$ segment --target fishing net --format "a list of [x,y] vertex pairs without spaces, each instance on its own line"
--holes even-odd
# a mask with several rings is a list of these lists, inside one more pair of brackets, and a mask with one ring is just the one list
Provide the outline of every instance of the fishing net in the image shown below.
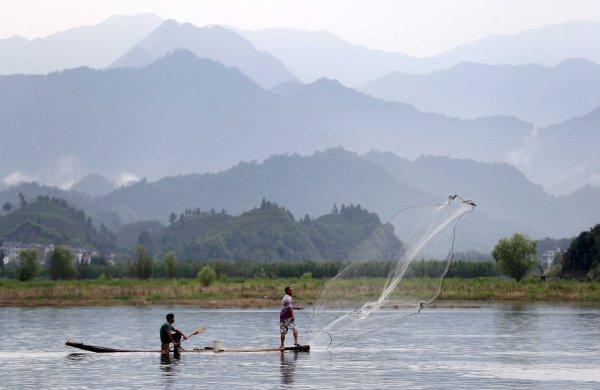
[[344,262],[338,274],[324,285],[315,303],[307,331],[311,344],[320,347],[334,348],[351,342],[383,328],[392,326],[432,304],[440,296],[443,279],[451,265],[455,236],[456,226],[463,217],[474,210],[475,204],[452,194],[446,202],[413,206],[398,212],[369,237],[354,248]]

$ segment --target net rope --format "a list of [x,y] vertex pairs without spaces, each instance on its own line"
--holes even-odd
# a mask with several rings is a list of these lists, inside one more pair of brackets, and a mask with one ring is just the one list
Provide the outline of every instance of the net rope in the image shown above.
[[[444,280],[450,269],[453,260],[457,226],[462,219],[474,210],[476,204],[457,195],[450,195],[447,201],[433,204],[419,204],[402,209],[394,214],[365,240],[357,244],[345,259],[339,273],[325,284],[320,290],[310,316],[304,313],[310,319],[305,333],[312,335],[327,335],[326,349],[330,349],[342,346],[400,322],[419,313],[426,307],[436,302],[442,294]],[[432,208],[433,212],[426,212],[420,223],[426,226],[424,232],[418,233],[417,229],[401,231],[408,244],[401,256],[388,251],[387,255],[397,255],[390,263],[390,268],[377,300],[371,302],[365,294],[362,304],[332,319],[327,319],[324,323],[316,324],[316,318],[323,317],[330,308],[331,295],[335,295],[337,286],[352,278],[360,277],[360,266],[376,258],[386,258],[383,254],[388,248],[381,244],[394,228],[392,224],[397,218],[412,210]],[[413,260],[439,236],[449,227],[450,231],[449,248],[446,252],[444,267],[437,282],[434,295],[428,299],[420,298],[413,310],[381,324],[380,319],[376,319],[377,324],[367,329],[351,329],[357,326],[380,313],[380,309],[386,305],[407,300],[397,288],[405,280],[404,276]],[[354,334],[340,341],[336,335],[339,328],[349,328],[347,332]],[[453,205],[458,203],[458,208],[443,218],[439,218]],[[397,302],[391,299],[394,294],[399,295]],[[379,252],[376,257],[368,258],[373,252]],[[432,219],[429,223],[423,223],[426,218]],[[412,235],[414,242],[409,242]],[[409,224],[416,222],[414,218]]]

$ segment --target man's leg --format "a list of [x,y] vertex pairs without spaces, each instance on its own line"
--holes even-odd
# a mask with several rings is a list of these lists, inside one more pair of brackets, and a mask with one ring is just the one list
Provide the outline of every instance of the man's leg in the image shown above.
[[280,335],[281,345],[280,343],[280,348],[284,348],[285,338],[285,333],[281,333]]
[[282,349],[284,348],[284,344],[287,331],[287,326],[284,321],[281,321],[280,324],[280,338],[281,342],[280,347]]
[[174,342],[174,351],[176,352],[183,348],[180,347],[181,339],[181,334],[179,333],[172,333],[172,338]]
[[298,340],[298,333],[299,333],[296,327],[294,327],[293,332],[293,333],[295,344],[299,345]]

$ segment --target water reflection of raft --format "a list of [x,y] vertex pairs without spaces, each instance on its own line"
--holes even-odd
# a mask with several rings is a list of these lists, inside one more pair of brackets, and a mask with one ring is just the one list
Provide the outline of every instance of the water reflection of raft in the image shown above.
[[[161,353],[162,351],[158,349],[153,350],[133,349],[117,349],[105,347],[89,345],[71,341],[67,341],[65,345],[87,351],[99,353],[125,353],[138,352],[151,353]],[[225,349],[216,351],[211,347],[206,347],[202,349],[190,349],[180,350],[181,353],[205,353],[212,352],[216,353],[239,352],[281,352],[280,348],[245,348]],[[284,351],[306,352],[310,351],[310,345],[302,345],[304,346],[285,347]]]

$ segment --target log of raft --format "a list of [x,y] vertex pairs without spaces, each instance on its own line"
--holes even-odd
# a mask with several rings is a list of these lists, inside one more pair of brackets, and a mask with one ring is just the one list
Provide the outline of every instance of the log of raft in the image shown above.
[[[105,347],[89,345],[81,343],[68,340],[64,345],[87,351],[98,353],[162,353],[163,351],[159,349],[152,350],[148,349],[147,350],[141,349],[117,349]],[[176,352],[185,353],[207,353],[212,352],[217,353],[238,352],[236,353],[245,352],[281,352],[282,350],[278,348],[243,348],[225,349],[216,351],[211,347],[207,347],[200,349],[189,349],[179,350]],[[309,345],[300,346],[285,347],[283,351],[308,352],[311,350]]]

